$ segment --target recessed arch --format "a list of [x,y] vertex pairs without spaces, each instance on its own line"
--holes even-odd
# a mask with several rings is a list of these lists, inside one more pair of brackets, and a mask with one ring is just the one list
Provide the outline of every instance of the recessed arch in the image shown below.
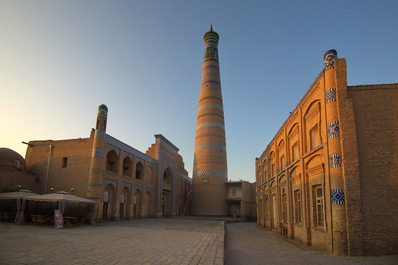
[[118,171],[118,162],[119,158],[117,154],[114,150],[110,150],[107,154],[106,159],[106,170],[117,173]]

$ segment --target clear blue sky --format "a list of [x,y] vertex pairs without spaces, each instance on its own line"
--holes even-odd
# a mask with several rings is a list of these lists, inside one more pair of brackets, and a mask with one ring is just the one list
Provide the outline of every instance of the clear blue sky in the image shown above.
[[148,1],[10,1],[0,0],[0,147],[10,148],[25,156],[26,148],[20,141],[89,137],[90,129],[95,126],[97,107],[105,103],[109,109],[107,133],[143,152],[155,141],[154,134],[161,133],[179,148],[190,177],[192,175],[195,131],[203,54],[203,36],[212,23],[214,30],[220,34],[219,51],[226,129],[229,179],[255,181],[254,161],[262,152],[323,67],[323,54],[327,49],[336,48],[339,58],[346,58],[348,69],[348,85],[353,85],[398,82],[398,15],[398,1],[368,0],[349,1],[186,1]]

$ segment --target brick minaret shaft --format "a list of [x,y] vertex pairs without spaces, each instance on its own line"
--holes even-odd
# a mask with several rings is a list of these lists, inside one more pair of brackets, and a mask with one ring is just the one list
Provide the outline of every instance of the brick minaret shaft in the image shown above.
[[220,80],[220,76],[218,56],[218,45],[219,35],[211,28],[204,36],[204,60],[202,68],[202,77],[196,129],[196,134],[194,160],[193,175],[193,184],[192,211],[194,215],[225,215],[225,182],[228,180],[227,175],[227,169],[226,146],[224,120],[223,105]]
[[[105,105],[100,105],[98,108],[97,118],[93,144],[92,157],[90,168],[88,184],[87,197],[89,199],[95,200],[96,202],[101,203],[103,199],[104,192],[102,172],[105,168],[104,155],[106,150],[107,144],[105,140],[106,129],[108,109]],[[102,216],[102,207],[99,207],[99,216]]]
[[340,255],[347,255],[347,246],[346,211],[344,193],[343,162],[341,143],[340,127],[337,102],[338,98],[338,87],[336,75],[337,54],[336,50],[333,49],[326,52],[324,56],[325,72],[325,93],[327,128],[329,161],[331,197],[332,201],[332,219],[333,253]]

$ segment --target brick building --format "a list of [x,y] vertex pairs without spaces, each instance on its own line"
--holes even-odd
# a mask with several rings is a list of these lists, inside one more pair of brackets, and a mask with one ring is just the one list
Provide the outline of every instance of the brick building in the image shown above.
[[107,134],[106,129],[108,108],[102,104],[98,109],[96,128],[92,130],[89,138],[84,138],[65,140],[30,141],[25,158],[28,171],[37,176],[37,190],[41,193],[48,193],[54,191],[67,191],[75,195],[87,198],[98,202],[97,220],[113,220],[137,218],[183,215],[187,213],[188,209],[187,195],[191,189],[191,181],[184,167],[183,158],[178,154],[179,149],[175,146],[162,135],[155,135],[156,141],[147,151],[143,153]]
[[225,197],[226,205],[226,216],[233,217],[238,217],[248,221],[256,221],[256,198],[255,194],[256,190],[256,185],[247,181],[233,181],[229,180],[231,181],[225,182],[226,190],[226,199]]
[[325,66],[264,151],[256,161],[257,201],[257,220],[258,224],[287,237],[325,250],[338,255],[375,255],[398,254],[398,191],[398,84],[390,84],[347,86],[346,59],[337,59],[337,51],[331,50],[326,53],[324,58]]

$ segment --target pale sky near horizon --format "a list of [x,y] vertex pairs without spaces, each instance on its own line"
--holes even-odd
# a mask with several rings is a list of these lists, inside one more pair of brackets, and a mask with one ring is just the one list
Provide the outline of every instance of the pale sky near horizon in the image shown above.
[[21,142],[34,140],[86,138],[95,125],[97,109],[100,104],[106,104],[109,110],[107,133],[144,153],[155,140],[154,135],[161,134],[179,148],[190,177],[192,176],[196,121],[203,57],[203,36],[210,26],[220,35],[219,50],[221,81],[224,104],[229,179],[255,181],[254,159],[261,154],[323,67],[323,53],[329,49],[336,48],[339,58],[346,58],[348,85],[398,83],[397,51],[398,35],[398,1],[375,0],[299,1],[189,1],[177,0],[87,1],[38,1],[0,0],[0,146],[12,149],[25,156],[26,148]]

